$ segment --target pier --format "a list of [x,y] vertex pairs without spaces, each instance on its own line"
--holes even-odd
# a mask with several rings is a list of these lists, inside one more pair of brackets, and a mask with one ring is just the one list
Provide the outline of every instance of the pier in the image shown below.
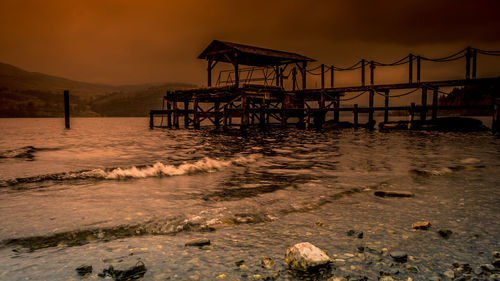
[[[164,95],[162,110],[150,110],[150,127],[179,128],[181,120],[184,127],[200,128],[202,122],[224,128],[238,126],[243,129],[249,126],[264,126],[276,125],[285,127],[292,123],[298,127],[305,128],[343,127],[346,121],[354,127],[374,128],[374,112],[383,112],[383,123],[379,124],[381,128],[391,123],[389,119],[390,111],[405,111],[409,116],[408,129],[420,128],[424,125],[429,127],[438,120],[438,111],[480,110],[488,111],[492,118],[494,132],[499,130],[499,103],[494,93],[500,89],[500,77],[477,78],[477,55],[490,56],[499,56],[500,52],[482,50],[469,47],[449,56],[441,58],[430,58],[411,54],[392,63],[387,64],[374,61],[361,60],[352,66],[345,68],[322,64],[312,68],[307,67],[316,60],[298,54],[215,40],[197,57],[207,61],[207,87],[193,89],[169,91]],[[442,87],[478,86],[491,89],[491,100],[488,105],[472,105],[446,106],[438,104],[440,94],[446,95]],[[444,63],[465,59],[465,74],[463,80],[421,81],[421,61]],[[393,84],[376,84],[374,80],[376,67],[387,67],[398,66],[408,64],[408,82]],[[344,71],[360,71],[360,85],[349,87],[335,87],[335,73]],[[420,104],[412,103],[406,106],[390,106],[391,99],[408,95],[420,95]],[[219,63],[230,63],[233,69],[221,71],[218,75],[215,85],[212,87],[212,74],[214,67]],[[368,106],[361,107],[356,104],[349,106],[341,106],[347,101],[356,99],[366,95]],[[308,88],[307,75],[320,76],[320,88]],[[384,106],[374,107],[374,95],[383,96]],[[351,120],[340,120],[340,112],[352,112]],[[359,123],[359,114],[368,114],[367,123]],[[155,124],[155,116],[161,116],[161,124]],[[391,92],[405,90],[405,93]],[[369,81],[365,81],[368,73]]]

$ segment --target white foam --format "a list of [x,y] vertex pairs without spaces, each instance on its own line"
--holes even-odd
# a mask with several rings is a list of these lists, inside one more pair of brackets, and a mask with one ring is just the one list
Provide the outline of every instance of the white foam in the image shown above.
[[255,162],[258,157],[255,153],[250,155],[242,156],[227,160],[219,160],[206,157],[193,163],[184,163],[178,166],[166,164],[159,162],[155,163],[154,165],[141,168],[134,167],[128,168],[117,168],[110,171],[105,171],[101,169],[97,169],[87,172],[82,173],[82,177],[91,177],[109,179],[143,178],[162,176],[172,176],[183,175],[198,172],[213,172],[234,164],[241,165],[248,163]]

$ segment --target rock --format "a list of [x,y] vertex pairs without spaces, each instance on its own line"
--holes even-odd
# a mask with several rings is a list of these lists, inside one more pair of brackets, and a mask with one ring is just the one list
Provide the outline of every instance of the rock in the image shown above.
[[444,276],[450,279],[456,278],[455,277],[455,272],[452,270],[448,270],[444,272],[443,275]]
[[429,281],[441,281],[441,278],[437,276],[433,276],[429,278]]
[[496,280],[500,280],[500,274],[492,274],[488,277],[491,279]]
[[363,246],[358,246],[357,249],[359,253],[363,253],[365,249],[365,247]]
[[334,277],[336,276],[330,278],[326,281],[349,281],[344,277]]
[[147,270],[147,269],[142,261],[138,261],[134,266],[130,266],[122,264],[117,265],[121,267],[119,269],[115,269],[111,264],[108,269],[104,269],[102,274],[100,276],[104,275],[104,277],[110,275],[115,281],[132,280],[138,279],[143,277]]
[[418,267],[413,265],[406,265],[405,267],[407,272],[410,273],[418,273],[420,271]]
[[376,196],[383,197],[413,197],[414,195],[413,193],[406,191],[377,191],[373,194]]
[[483,271],[487,271],[491,272],[496,270],[494,269],[496,269],[494,265],[490,264],[482,264],[480,265],[481,269],[485,270]]
[[446,239],[448,239],[453,232],[451,230],[445,229],[439,229],[437,232],[440,236]]
[[238,266],[238,267],[243,264],[244,264],[245,261],[243,260],[239,260],[235,262],[236,266]]
[[476,267],[473,271],[473,273],[477,275],[481,275],[483,273],[483,269],[482,271],[481,267]]
[[431,227],[431,223],[427,221],[423,221],[419,222],[416,222],[412,224],[412,228],[415,229],[426,230],[430,228]]
[[496,259],[492,261],[492,266],[493,264],[496,268],[500,268],[500,259]]
[[185,243],[185,246],[197,246],[202,247],[200,246],[210,245],[211,243],[210,239],[202,238],[201,239],[197,239],[191,240]]
[[500,252],[498,251],[493,251],[492,254],[493,258],[500,258]]
[[362,231],[354,230],[350,229],[352,230],[348,230],[347,233],[348,236],[353,236],[357,238],[362,239],[363,237],[363,233]]
[[307,271],[313,268],[327,265],[332,261],[330,257],[323,251],[315,246],[307,242],[304,242],[293,245],[286,250],[285,259],[285,263],[292,269],[302,271]]
[[263,258],[262,260],[261,258],[261,263],[262,267],[267,268],[272,268],[274,265],[274,261],[270,258]]
[[92,265],[81,265],[75,269],[79,275],[84,276],[88,274],[92,273],[93,269]]
[[394,279],[390,276],[382,276],[384,277],[380,277],[379,280],[380,281],[394,281]]
[[227,274],[221,274],[217,276],[216,279],[223,279],[227,277]]
[[394,261],[402,262],[406,262],[407,260],[407,254],[405,252],[401,251],[391,251],[390,254]]

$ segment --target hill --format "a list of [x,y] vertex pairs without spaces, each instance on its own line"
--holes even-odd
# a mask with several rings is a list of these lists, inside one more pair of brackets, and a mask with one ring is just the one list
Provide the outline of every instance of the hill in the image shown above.
[[95,116],[146,116],[150,109],[161,107],[161,99],[166,90],[171,90],[195,87],[195,85],[180,83],[165,83],[115,86],[82,82],[35,72],[29,72],[8,64],[0,63],[0,117],[63,117],[63,90],[70,90],[71,97],[70,99],[72,116],[90,117]]

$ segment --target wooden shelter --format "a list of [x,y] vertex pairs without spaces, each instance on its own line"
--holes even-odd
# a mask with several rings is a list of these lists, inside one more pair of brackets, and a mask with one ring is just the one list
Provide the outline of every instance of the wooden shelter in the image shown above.
[[218,62],[222,62],[231,63],[234,68],[235,77],[234,85],[239,88],[239,65],[262,67],[273,67],[276,72],[276,82],[279,87],[280,75],[280,66],[286,66],[290,64],[296,64],[302,74],[304,85],[305,81],[305,74],[307,63],[315,60],[299,54],[275,50],[252,46],[216,40],[213,40],[203,52],[197,58],[207,60],[208,65],[207,67],[208,79],[207,86],[212,87],[212,71]]

